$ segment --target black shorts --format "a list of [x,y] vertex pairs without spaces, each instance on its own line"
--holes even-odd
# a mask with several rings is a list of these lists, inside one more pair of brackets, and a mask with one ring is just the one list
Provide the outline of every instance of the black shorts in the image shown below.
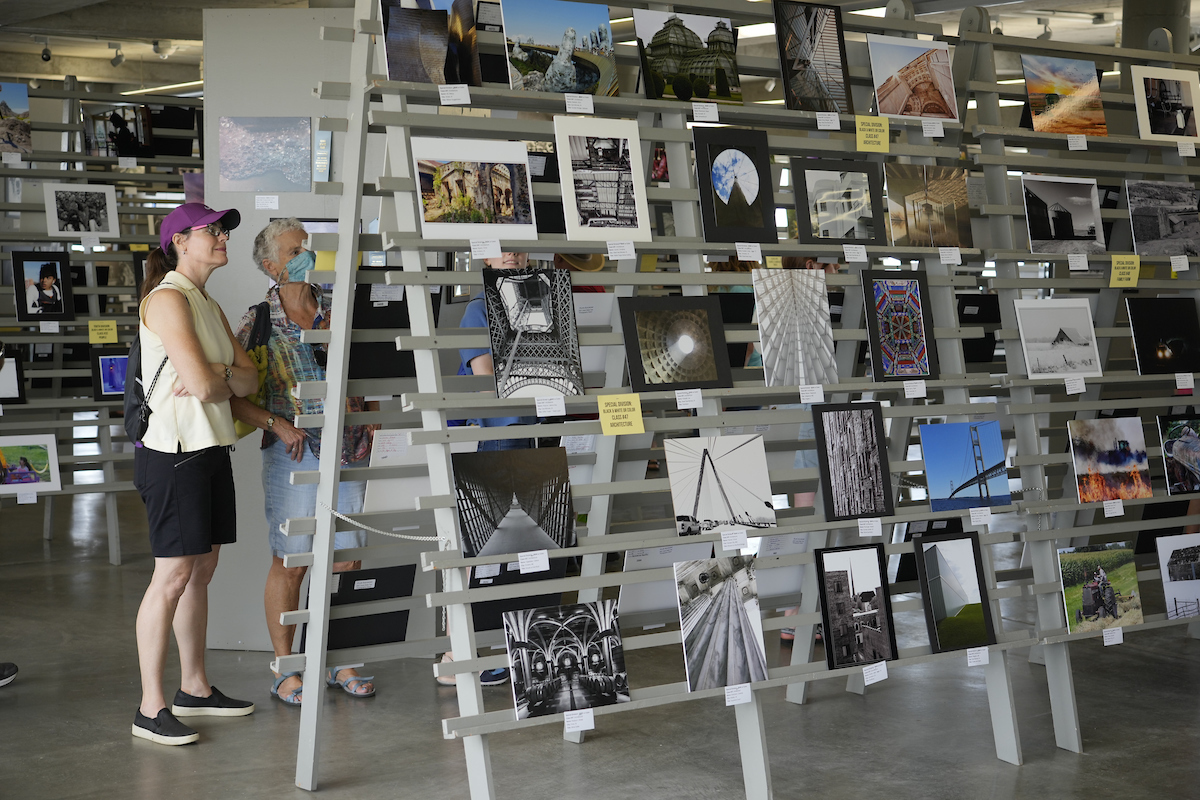
[[165,453],[144,447],[135,448],[134,482],[147,508],[150,541],[154,557],[174,557],[206,554],[212,551],[212,546],[236,542],[236,508],[234,483],[228,447],[215,446],[189,453]]

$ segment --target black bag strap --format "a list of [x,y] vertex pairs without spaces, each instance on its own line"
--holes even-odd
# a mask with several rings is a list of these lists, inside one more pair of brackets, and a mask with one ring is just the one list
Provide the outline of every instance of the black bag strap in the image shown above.
[[150,384],[149,388],[145,391],[146,404],[149,405],[149,399],[168,359],[164,356]]
[[270,302],[264,301],[250,308],[255,311],[255,318],[247,344],[247,350],[266,344],[270,337],[272,328],[270,317]]

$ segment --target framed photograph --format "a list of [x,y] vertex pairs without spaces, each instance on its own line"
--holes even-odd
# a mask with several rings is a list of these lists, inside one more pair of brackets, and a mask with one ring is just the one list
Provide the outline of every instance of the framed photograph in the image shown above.
[[999,422],[994,419],[977,422],[953,422],[937,424],[923,424],[919,426],[922,458],[924,462],[931,508],[933,512],[1009,505],[1012,501],[1008,483],[1006,455]]
[[27,83],[0,83],[0,152],[15,152],[28,155],[33,153],[32,145],[30,113]]
[[1179,495],[1200,493],[1200,418],[1193,415],[1162,415],[1157,417],[1165,465],[1165,475],[1168,495]]
[[761,352],[766,386],[798,386],[814,384],[830,385],[838,383],[830,309],[824,270],[754,269],[752,273],[755,306],[757,311]]
[[[756,578],[755,558],[751,556],[727,557],[678,562],[674,566],[684,654],[689,692],[760,681],[767,679],[765,652]],[[709,647],[713,629],[727,632],[725,647]]]
[[1114,417],[1108,418],[1068,420],[1067,424],[1079,503],[1093,503],[1108,500],[1146,499],[1153,496],[1148,455],[1141,418],[1136,417]]
[[1131,73],[1134,86],[1134,96],[1139,132],[1142,139],[1164,141],[1196,141],[1200,136],[1197,126],[1195,105],[1200,96],[1200,76],[1197,72],[1139,65],[1131,65]]
[[1130,297],[1126,299],[1139,375],[1166,374],[1200,371],[1200,321],[1197,316],[1196,300],[1191,297]]
[[0,495],[14,495],[30,491],[41,493],[61,491],[61,483],[56,440],[53,434],[0,437]]
[[411,142],[415,173],[420,183],[421,223],[423,237],[438,239],[536,239],[538,234],[534,214],[527,152],[524,143],[483,140],[412,137]]
[[148,251],[136,251],[131,251],[132,259],[132,272],[133,272],[135,295],[140,298],[141,287],[145,279],[145,263],[148,256]]
[[[628,615],[677,609],[678,599],[676,586],[673,580],[624,584],[620,586],[618,605],[620,613],[628,620]],[[670,567],[676,562],[709,559],[713,554],[713,544],[709,542],[693,543],[632,550],[625,551],[623,571],[629,572]]]
[[91,352],[92,361],[93,395],[95,401],[120,399],[124,397],[129,352],[128,348],[98,348],[92,347]]
[[634,120],[604,120],[596,118],[556,116],[554,120],[557,155],[562,182],[564,215],[568,240],[586,241],[650,241],[651,225],[645,191],[645,171],[641,157],[638,123]]
[[957,104],[951,71],[951,63],[948,43],[942,42],[866,34],[871,65],[872,79],[880,115],[898,118],[930,118],[959,120]]
[[889,226],[892,245],[899,246],[970,248],[973,244],[968,197],[966,169],[923,165],[906,165],[889,162],[885,164]]
[[1193,533],[1158,537],[1156,542],[1166,604],[1166,612],[1168,620],[1200,616],[1200,534]]
[[1083,377],[1101,377],[1102,373],[1089,300],[1085,298],[1066,298],[1062,299],[1019,299],[1014,302],[1028,378],[1079,376]]
[[24,381],[22,357],[17,346],[9,345],[0,359],[0,406],[26,404],[27,400]]
[[746,242],[777,243],[774,192],[766,131],[738,130],[725,128],[695,127],[693,131],[704,238],[709,242]]
[[886,563],[883,544],[868,544],[815,550],[815,557],[824,629],[824,646],[828,668],[835,669],[897,659],[898,653],[886,574]]
[[919,379],[936,379],[939,373],[928,285],[924,274],[905,270],[898,271],[864,270],[861,275],[866,306],[867,327],[874,378],[878,381]]
[[522,2],[501,4],[510,86],[514,90],[589,94],[600,96],[617,96],[619,92],[615,53],[607,6],[564,0],[522,0]]
[[514,270],[483,269],[484,295],[498,397],[576,396],[584,394],[584,382],[569,270],[526,268]]
[[934,653],[959,650],[995,644],[997,640],[993,622],[977,532],[922,534],[913,538],[916,562],[930,643]]
[[47,233],[52,238],[80,239],[83,234],[94,234],[102,238],[114,238],[120,235],[115,186],[108,186],[46,182],[42,184],[46,209]]
[[882,245],[887,243],[883,185],[879,164],[873,162],[793,157],[790,162],[797,209],[797,238],[801,243]]
[[826,520],[837,521],[873,517],[891,516],[894,511],[881,405],[877,402],[812,405],[812,410]]
[[310,192],[312,183],[312,126],[310,117],[223,117],[219,118],[218,129],[219,191],[224,192]]
[[670,438],[663,441],[666,457],[677,531],[682,536],[741,529],[774,528],[776,521],[763,437],[759,434],[737,434],[726,436]]
[[37,252],[15,251],[11,253],[14,276],[14,299],[17,319],[24,322],[57,321],[70,321],[75,319],[75,312],[69,258],[67,252]]
[[1022,53],[1021,60],[1034,130],[1038,132],[1107,136],[1107,127],[1100,93],[1099,76],[1094,62],[1086,60]]
[[419,8],[403,8],[401,0],[382,0],[382,14],[388,80],[421,83],[482,85],[482,75],[478,55],[474,7],[472,3],[449,0],[428,0]]
[[1058,549],[1068,633],[1078,633],[1140,624],[1144,621],[1134,559],[1134,540],[1127,541]]
[[1135,251],[1139,256],[1166,255],[1200,256],[1200,190],[1192,183],[1126,180],[1126,191]]
[[622,297],[618,299],[628,359],[631,385],[636,392],[697,388],[719,388],[733,385],[718,299],[714,296],[699,297]]
[[741,105],[743,101],[736,55],[736,33],[730,19],[691,14],[633,8],[634,28],[639,47],[642,83],[648,98],[687,102],[698,101]]
[[775,27],[782,69],[785,101],[788,109],[813,112],[835,112],[843,114],[854,114],[840,9],[835,6],[796,2],[792,0],[774,0]]

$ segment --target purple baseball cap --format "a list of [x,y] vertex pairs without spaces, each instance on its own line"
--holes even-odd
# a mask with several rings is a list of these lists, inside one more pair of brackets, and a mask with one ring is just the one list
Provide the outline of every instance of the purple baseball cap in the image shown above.
[[174,234],[219,221],[223,223],[227,230],[234,230],[241,222],[240,212],[235,209],[216,211],[204,204],[192,202],[181,205],[166,215],[160,227],[160,245],[164,251],[168,248]]

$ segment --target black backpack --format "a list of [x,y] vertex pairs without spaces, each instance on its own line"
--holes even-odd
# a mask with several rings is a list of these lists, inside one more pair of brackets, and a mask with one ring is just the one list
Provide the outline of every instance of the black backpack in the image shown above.
[[165,355],[152,380],[148,390],[143,392],[141,362],[140,334],[135,334],[130,348],[124,392],[124,425],[127,437],[139,447],[145,434],[152,411],[146,397],[152,393],[167,360]]

